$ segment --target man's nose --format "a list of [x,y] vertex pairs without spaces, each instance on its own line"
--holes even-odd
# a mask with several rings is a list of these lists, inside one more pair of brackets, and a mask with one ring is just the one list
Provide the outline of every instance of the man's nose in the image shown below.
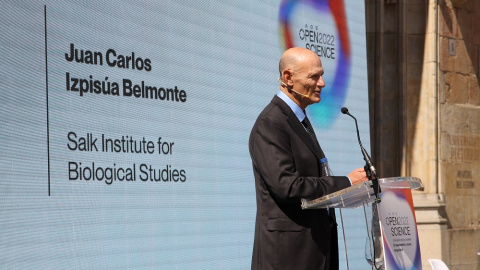
[[317,86],[321,88],[325,87],[326,85],[324,81],[323,76],[321,76],[317,83]]

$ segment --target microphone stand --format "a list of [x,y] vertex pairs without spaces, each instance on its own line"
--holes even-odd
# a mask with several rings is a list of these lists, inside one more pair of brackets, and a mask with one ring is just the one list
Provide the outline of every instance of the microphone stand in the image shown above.
[[[373,248],[372,265],[372,270],[375,266],[375,269],[384,269],[384,264],[377,267],[376,256],[377,252],[375,242],[378,242],[378,236],[376,241],[375,238],[375,234],[381,235],[380,230],[378,218],[378,205],[381,201],[378,195],[381,193],[381,188],[378,181],[378,175],[376,170],[370,157],[367,152],[364,148],[361,142],[358,126],[357,119],[352,115],[351,115],[346,107],[342,107],[341,112],[350,116],[355,120],[356,129],[358,141],[361,149],[362,154],[366,163],[364,167],[366,173],[368,178],[372,183],[372,187],[376,198],[372,206],[372,228],[373,229],[369,230],[367,222],[367,234],[369,239],[372,243]],[[380,254],[384,253],[380,246]],[[364,206],[364,212],[365,210],[365,204]],[[366,218],[366,211],[365,216]]]
[[368,179],[372,181],[372,187],[374,191],[375,197],[376,197],[375,202],[380,202],[381,200],[378,196],[381,192],[381,188],[378,182],[378,175],[376,170],[370,157],[367,152],[364,148],[361,142],[358,126],[357,119],[352,115],[351,115],[346,107],[343,107],[341,110],[342,113],[348,115],[354,119],[355,121],[357,136],[358,140],[364,160],[365,160],[366,164],[364,167],[365,171],[367,175]]

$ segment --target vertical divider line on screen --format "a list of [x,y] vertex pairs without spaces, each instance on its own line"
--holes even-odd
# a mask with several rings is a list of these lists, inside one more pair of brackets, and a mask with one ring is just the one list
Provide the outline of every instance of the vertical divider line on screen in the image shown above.
[[45,37],[44,35],[45,43],[45,73],[46,85],[45,83],[46,89],[46,104],[47,126],[47,152],[48,172],[48,196],[52,195],[51,194],[50,185],[50,154],[49,123],[49,105],[48,78],[48,65],[47,34],[47,8],[45,4],[44,7],[44,26],[45,32],[44,30]]

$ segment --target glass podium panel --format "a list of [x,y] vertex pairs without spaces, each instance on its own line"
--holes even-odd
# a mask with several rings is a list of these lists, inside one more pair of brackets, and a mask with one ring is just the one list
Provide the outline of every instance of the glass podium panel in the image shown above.
[[[302,199],[302,209],[334,208],[357,208],[363,205],[367,205],[373,202],[376,198],[373,189],[371,180],[344,189],[324,196],[319,198],[310,200],[306,199]],[[400,188],[397,186],[391,184],[393,183],[407,181],[411,190],[424,187],[423,186],[420,179],[415,177],[392,177],[386,178],[377,179],[381,187]]]

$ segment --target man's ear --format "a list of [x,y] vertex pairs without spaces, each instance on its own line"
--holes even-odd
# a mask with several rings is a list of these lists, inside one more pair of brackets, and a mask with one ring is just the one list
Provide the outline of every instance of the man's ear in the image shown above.
[[282,78],[283,82],[284,82],[289,86],[291,87],[293,85],[292,78],[293,73],[290,70],[286,69],[282,72]]

